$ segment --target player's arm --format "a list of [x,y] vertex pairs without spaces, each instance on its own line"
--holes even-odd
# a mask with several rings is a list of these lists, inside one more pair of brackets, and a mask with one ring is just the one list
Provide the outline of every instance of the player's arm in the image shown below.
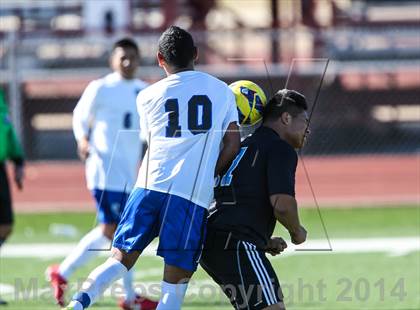
[[88,158],[89,154],[90,144],[89,145],[89,140],[87,136],[82,136],[84,137],[80,137],[77,141],[77,150],[79,158],[83,161],[84,161]]
[[229,125],[224,135],[223,140],[223,146],[218,158],[216,165],[215,176],[224,174],[238,153],[240,148],[240,137],[239,130],[238,126],[236,122],[229,123]]
[[89,155],[89,140],[90,122],[92,122],[95,105],[95,101],[97,94],[98,89],[97,82],[91,82],[87,87],[82,95],[73,112],[73,132],[77,142],[78,154],[80,158],[84,161]]
[[227,102],[226,102],[228,109],[224,118],[223,123],[224,136],[222,142],[223,146],[216,164],[215,176],[223,175],[229,167],[232,162],[238,153],[240,149],[240,134],[238,124],[238,113],[237,111],[235,97],[233,93],[230,89],[226,87],[226,94]]
[[301,226],[298,213],[297,202],[295,198],[295,177],[297,162],[297,154],[292,148],[288,148],[283,145],[276,145],[268,152],[267,163],[267,182],[270,201],[276,218],[289,232],[291,239],[294,244],[300,244],[306,240],[306,230]]
[[297,202],[295,197],[285,194],[275,194],[270,196],[270,201],[272,205],[274,210],[274,214],[276,218],[288,231],[290,235],[291,239],[294,244],[298,244],[303,243],[306,239],[306,230],[301,226],[298,213]]
[[139,167],[140,167],[149,146],[150,135],[148,122],[147,119],[147,114],[144,108],[145,103],[144,96],[144,90],[140,91],[136,99],[136,105],[137,111],[139,118],[139,138],[141,142],[141,149],[142,151],[140,155],[139,163]]

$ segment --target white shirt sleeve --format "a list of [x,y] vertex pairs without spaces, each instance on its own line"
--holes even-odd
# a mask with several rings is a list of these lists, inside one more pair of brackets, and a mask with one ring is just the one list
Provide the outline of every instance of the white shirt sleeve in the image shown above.
[[97,97],[99,86],[97,81],[92,81],[94,82],[89,83],[78,102],[73,112],[73,132],[77,141],[84,137],[87,137],[89,133],[89,128],[90,122],[94,117],[95,106],[97,105]]
[[137,109],[139,117],[140,123],[140,139],[148,143],[149,135],[149,125],[148,125],[146,112],[144,108],[144,102],[141,98],[141,96],[142,92],[140,92],[137,98]]
[[238,123],[238,114],[235,97],[233,93],[230,89],[228,89],[227,96],[227,101],[228,109],[225,118],[223,122],[223,131],[225,132],[228,127],[230,123],[234,122]]

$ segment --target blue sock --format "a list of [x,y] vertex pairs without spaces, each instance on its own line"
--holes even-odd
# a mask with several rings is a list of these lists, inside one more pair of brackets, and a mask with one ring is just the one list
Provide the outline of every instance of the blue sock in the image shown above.
[[82,303],[83,308],[88,308],[91,302],[91,300],[88,294],[84,292],[79,292],[75,294],[72,299],[73,300],[80,302],[81,305]]

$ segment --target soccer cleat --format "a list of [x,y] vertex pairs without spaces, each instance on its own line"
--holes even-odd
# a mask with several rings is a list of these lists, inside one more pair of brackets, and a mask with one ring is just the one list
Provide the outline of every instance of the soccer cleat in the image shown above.
[[120,299],[118,305],[121,309],[126,310],[153,310],[157,308],[158,304],[158,302],[149,299],[145,297],[142,297],[138,295],[137,294],[135,298],[132,302],[127,301],[123,298]]
[[[58,265],[52,265],[47,268],[46,273],[47,280],[49,281],[54,291],[54,297],[56,301],[56,303],[62,307],[63,307],[65,303],[64,300],[64,296],[65,290],[67,287],[67,281],[59,274],[58,269]],[[68,308],[71,309],[73,308]]]
[[66,307],[61,309],[64,310],[82,310],[84,309],[82,305],[78,302],[73,300],[74,301],[71,301],[69,305]]

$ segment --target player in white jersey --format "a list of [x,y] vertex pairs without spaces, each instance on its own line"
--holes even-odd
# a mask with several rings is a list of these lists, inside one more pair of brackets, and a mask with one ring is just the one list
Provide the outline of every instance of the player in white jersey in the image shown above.
[[121,277],[132,267],[143,250],[155,237],[159,236],[158,255],[163,257],[165,264],[160,302],[157,308],[175,310],[181,307],[189,280],[196,269],[201,252],[205,235],[208,208],[213,196],[214,177],[223,173],[239,150],[240,140],[237,123],[238,119],[234,95],[225,83],[205,73],[194,71],[193,63],[197,56],[197,50],[190,34],[181,28],[171,26],[160,37],[157,57],[160,66],[165,70],[167,77],[140,92],[137,101],[142,131],[149,133],[148,149],[141,167],[135,189],[131,193],[116,232],[113,247],[113,256],[91,273],[87,282],[83,284],[82,291],[76,294],[67,309],[81,310],[89,307],[103,290],[116,279]]
[[[87,87],[73,112],[73,130],[78,146],[78,152],[81,159],[85,162],[87,187],[91,192],[96,202],[99,225],[85,236],[60,265],[50,266],[47,272],[49,278],[54,289],[54,296],[58,304],[62,306],[64,302],[64,290],[70,277],[76,269],[85,264],[102,250],[108,250],[129,193],[133,187],[142,153],[142,143],[139,137],[139,118],[136,107],[136,95],[148,85],[144,82],[134,78],[135,73],[139,63],[139,51],[137,45],[132,39],[125,38],[116,42],[113,47],[110,63],[114,72],[100,79],[91,82]],[[125,309],[131,309],[137,304],[143,303],[143,309],[148,307],[150,303],[155,307],[157,303],[142,299],[135,293],[132,283],[132,273],[128,273],[123,280],[126,293],[126,299],[120,301],[120,308]]]

